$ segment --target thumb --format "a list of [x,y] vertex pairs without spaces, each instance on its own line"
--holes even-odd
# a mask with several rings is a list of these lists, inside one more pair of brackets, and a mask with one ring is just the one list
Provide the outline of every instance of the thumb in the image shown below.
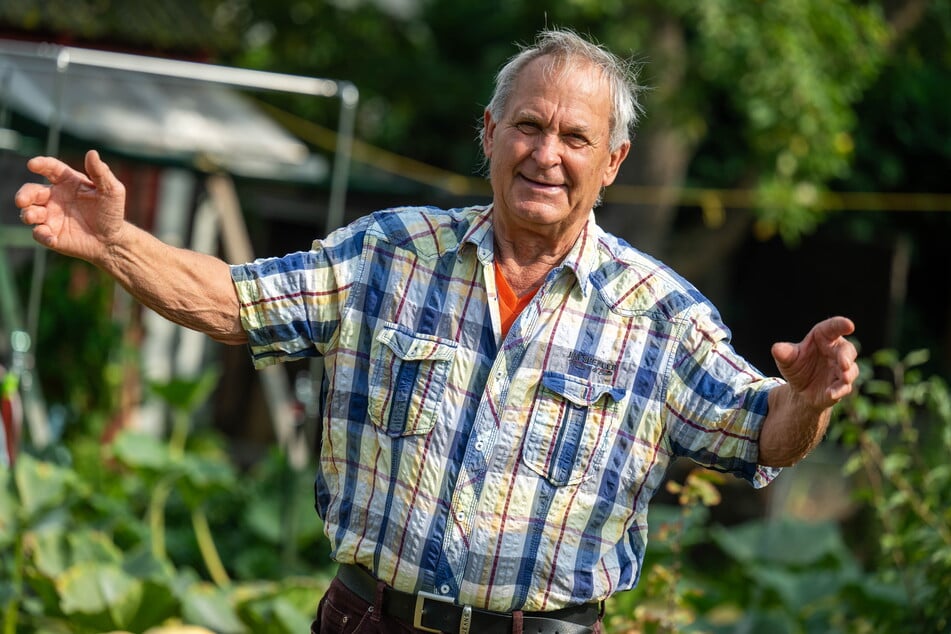
[[119,189],[121,185],[108,166],[101,158],[99,154],[96,150],[89,150],[85,157],[85,169],[88,176],[96,187],[103,195],[110,196],[114,196],[121,193]]
[[799,349],[798,345],[787,342],[777,342],[772,345],[771,349],[771,353],[777,365],[782,366],[788,365],[794,362],[798,357],[799,353]]

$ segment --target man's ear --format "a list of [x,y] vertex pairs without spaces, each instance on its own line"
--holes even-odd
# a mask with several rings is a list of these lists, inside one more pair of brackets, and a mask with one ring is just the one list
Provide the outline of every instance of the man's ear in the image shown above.
[[496,124],[493,119],[488,109],[484,110],[483,135],[482,142],[483,148],[483,152],[486,158],[491,158],[491,154],[493,145],[493,137]]
[[623,162],[628,156],[631,145],[630,141],[625,141],[619,148],[610,153],[610,157],[603,176],[602,183],[602,187],[606,187],[612,184],[616,177],[620,167]]

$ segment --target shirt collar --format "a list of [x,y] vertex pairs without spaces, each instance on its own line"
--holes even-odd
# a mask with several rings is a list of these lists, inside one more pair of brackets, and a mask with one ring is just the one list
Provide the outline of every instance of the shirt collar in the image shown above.
[[[587,297],[591,288],[590,275],[598,268],[599,238],[602,231],[596,222],[593,209],[585,226],[576,242],[565,258],[560,266],[568,269],[574,273],[583,296]],[[492,264],[494,256],[494,236],[491,220],[492,204],[486,206],[471,208],[474,213],[469,228],[462,238],[462,244],[471,244],[476,248],[479,259],[484,265]]]
[[575,275],[583,296],[587,297],[591,288],[590,276],[597,269],[599,253],[598,243],[601,230],[597,224],[593,209],[585,226],[572,248],[563,261],[561,266],[570,269]]
[[494,247],[494,234],[492,229],[491,216],[492,205],[470,207],[471,218],[468,230],[463,235],[460,245],[471,244],[477,251],[477,255],[482,265],[488,265],[493,261]]

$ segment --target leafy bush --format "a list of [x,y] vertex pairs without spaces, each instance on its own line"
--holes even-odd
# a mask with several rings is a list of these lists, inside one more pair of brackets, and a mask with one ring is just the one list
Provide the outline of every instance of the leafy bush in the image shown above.
[[311,506],[281,508],[280,499],[303,499],[310,494],[303,479],[275,452],[248,474],[237,474],[219,439],[191,434],[191,414],[208,396],[217,377],[211,372],[193,382],[175,381],[155,389],[173,405],[173,431],[168,441],[132,431],[123,431],[108,445],[77,439],[68,450],[61,447],[42,457],[23,452],[12,469],[0,470],[0,604],[3,608],[3,634],[21,632],[76,633],[116,631],[145,632],[161,627],[163,632],[182,631],[186,624],[221,633],[272,632],[276,634],[306,631],[332,573],[325,553],[330,551]]
[[[617,634],[668,632],[736,632],[872,634],[946,632],[951,625],[951,496],[951,401],[946,383],[939,377],[925,377],[922,368],[929,356],[921,350],[901,358],[893,351],[883,351],[859,362],[862,370],[855,394],[839,406],[826,441],[837,443],[846,453],[842,476],[851,479],[856,499],[864,504],[855,523],[842,525],[832,522],[812,523],[785,518],[765,519],[727,528],[710,524],[708,507],[720,503],[716,488],[721,476],[700,470],[690,473],[683,484],[669,483],[669,490],[678,496],[679,506],[653,508],[644,575],[638,587],[611,600],[608,605],[608,631]],[[705,554],[700,564],[690,554],[701,549]]]
[[[327,544],[311,504],[310,477],[294,471],[277,451],[248,473],[237,473],[219,438],[194,432],[192,416],[216,382],[213,372],[193,382],[173,382],[155,389],[173,405],[173,432],[167,441],[126,430],[107,446],[82,438],[41,456],[22,453],[12,469],[0,469],[0,604],[3,633],[153,632],[307,632],[317,602],[334,574]],[[882,352],[863,360],[857,392],[839,407],[828,438],[848,454],[843,469],[863,505],[858,522],[842,525],[771,517],[725,528],[711,523],[710,507],[720,503],[721,474],[699,469],[668,485],[678,504],[652,508],[650,538],[641,584],[607,602],[606,630],[612,634],[683,632],[857,633],[864,634],[948,631],[951,581],[951,399],[945,381],[922,374],[927,354]]]
[[902,605],[874,625],[882,632],[900,631],[947,632],[951,626],[951,541],[951,396],[946,382],[939,376],[925,376],[922,369],[930,356],[923,350],[901,357],[893,351],[882,351],[862,361],[862,389],[859,396],[846,402],[832,435],[852,451],[844,469],[845,473],[856,476],[859,497],[867,504],[875,529],[868,564],[875,580],[899,589]]

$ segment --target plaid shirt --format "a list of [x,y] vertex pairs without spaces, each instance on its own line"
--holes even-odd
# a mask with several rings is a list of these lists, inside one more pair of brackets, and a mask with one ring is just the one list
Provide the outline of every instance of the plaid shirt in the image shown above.
[[315,499],[337,562],[361,564],[398,590],[435,592],[465,604],[506,612],[548,610],[607,597],[637,584],[646,545],[648,504],[672,459],[683,455],[711,468],[734,473],[758,487],[767,484],[777,471],[757,466],[759,430],[767,410],[767,393],[779,381],[765,378],[731,349],[728,332],[713,306],[681,277],[598,227],[593,218],[561,265],[555,267],[502,341],[494,274],[491,206],[460,209],[406,208],[377,212],[313,244],[312,250],[231,268],[255,366],[319,354],[326,358],[325,411]]

